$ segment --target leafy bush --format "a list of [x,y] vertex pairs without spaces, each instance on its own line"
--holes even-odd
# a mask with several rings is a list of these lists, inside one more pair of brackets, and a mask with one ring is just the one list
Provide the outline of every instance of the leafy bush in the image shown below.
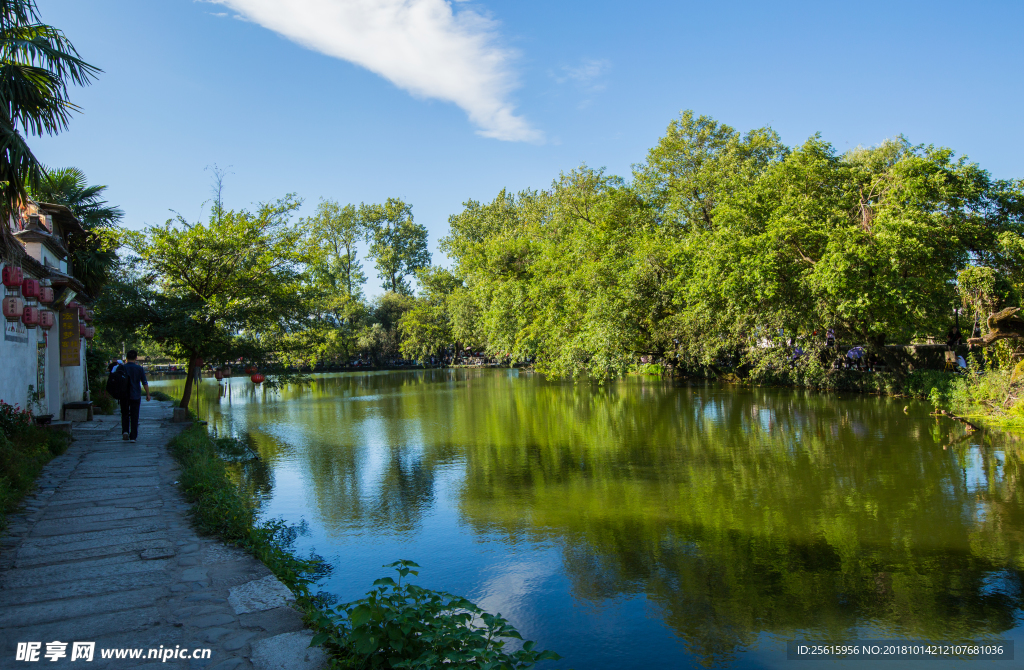
[[525,642],[519,650],[507,653],[504,648],[509,639],[523,639],[511,624],[499,615],[488,614],[464,598],[402,582],[408,574],[418,575],[417,564],[408,560],[400,560],[385,566],[395,568],[398,573],[398,583],[388,576],[374,581],[375,588],[365,598],[333,608],[338,614],[321,613],[315,622],[320,630],[311,643],[323,645],[343,659],[347,655],[348,667],[401,668],[412,670],[430,670],[441,667],[457,670],[498,669],[507,670],[532,668],[539,661],[560,659],[559,655],[550,651],[536,651],[532,641]]
[[174,400],[171,396],[163,392],[159,391],[151,391],[151,397],[155,400],[159,401],[163,401]]
[[113,414],[119,410],[119,403],[103,389],[92,392],[94,407],[98,409],[97,413],[109,415]]
[[0,430],[6,437],[10,437],[20,431],[31,423],[31,413],[26,409],[22,410],[18,404],[11,405],[0,399]]

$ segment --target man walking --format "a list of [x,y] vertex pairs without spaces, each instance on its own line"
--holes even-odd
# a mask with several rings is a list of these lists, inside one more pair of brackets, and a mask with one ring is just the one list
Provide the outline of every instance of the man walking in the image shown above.
[[127,374],[129,381],[129,390],[127,398],[120,400],[122,431],[122,439],[135,442],[137,438],[141,400],[141,393],[140,384],[145,387],[146,400],[150,401],[151,397],[144,369],[136,363],[138,357],[136,350],[129,350],[126,355],[127,361],[124,365],[124,370]]

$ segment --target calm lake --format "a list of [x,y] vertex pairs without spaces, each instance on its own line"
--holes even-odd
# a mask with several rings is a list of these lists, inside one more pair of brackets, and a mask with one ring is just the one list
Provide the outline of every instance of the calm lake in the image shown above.
[[[198,410],[220,434],[244,436],[263,459],[236,468],[243,484],[261,499],[263,515],[302,525],[296,545],[301,554],[314,549],[335,567],[320,587],[346,601],[361,597],[394,559],[409,558],[423,566],[417,584],[466,596],[488,611],[502,613],[528,638],[564,657],[543,667],[594,669],[710,666],[740,668],[878,667],[877,662],[787,662],[786,639],[1013,639],[1018,664],[1024,656],[1022,571],[1024,562],[1024,442],[1003,434],[966,435],[963,425],[929,416],[929,404],[902,399],[675,383],[654,378],[632,378],[602,386],[548,381],[533,373],[483,369],[315,375],[313,385],[266,393],[244,377],[199,386]],[[1013,662],[949,662],[941,667],[1011,667]],[[179,396],[183,380],[157,381],[152,387]],[[933,664],[909,661],[882,666],[924,668]]]

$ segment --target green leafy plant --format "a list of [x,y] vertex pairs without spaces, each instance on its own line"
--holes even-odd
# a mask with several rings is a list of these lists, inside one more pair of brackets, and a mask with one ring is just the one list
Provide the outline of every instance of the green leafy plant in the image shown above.
[[18,404],[10,405],[0,399],[0,430],[5,436],[9,437],[18,432],[31,423],[31,416],[28,410],[22,410]]
[[457,670],[498,670],[527,669],[544,660],[557,660],[561,657],[554,652],[535,650],[533,641],[526,641],[518,651],[506,651],[505,646],[512,639],[523,640],[517,630],[504,617],[487,613],[465,598],[403,582],[408,575],[418,575],[417,564],[409,560],[400,560],[384,566],[398,571],[398,582],[389,577],[379,578],[365,598],[338,606],[321,614],[315,622],[320,631],[311,644],[326,646],[339,660],[335,667],[366,668],[402,668],[412,670],[425,670],[441,667]]
[[34,385],[28,385],[28,403],[30,411],[33,416],[43,416],[46,412],[46,407],[41,393],[35,389]]

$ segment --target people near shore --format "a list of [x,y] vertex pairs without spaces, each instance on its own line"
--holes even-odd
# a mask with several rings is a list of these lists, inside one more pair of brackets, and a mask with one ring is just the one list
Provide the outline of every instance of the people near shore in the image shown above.
[[859,370],[863,368],[863,360],[866,353],[862,346],[855,346],[847,352],[846,356],[850,362],[850,367],[855,367]]
[[958,328],[955,325],[950,327],[947,333],[946,345],[951,351],[962,344],[962,335]]
[[139,415],[142,395],[140,386],[145,386],[145,394],[147,402],[151,400],[150,392],[145,372],[141,366],[137,364],[138,355],[135,350],[127,351],[127,362],[123,364],[129,379],[129,390],[128,397],[120,400],[120,404],[122,424],[122,439],[135,443],[138,433]]

